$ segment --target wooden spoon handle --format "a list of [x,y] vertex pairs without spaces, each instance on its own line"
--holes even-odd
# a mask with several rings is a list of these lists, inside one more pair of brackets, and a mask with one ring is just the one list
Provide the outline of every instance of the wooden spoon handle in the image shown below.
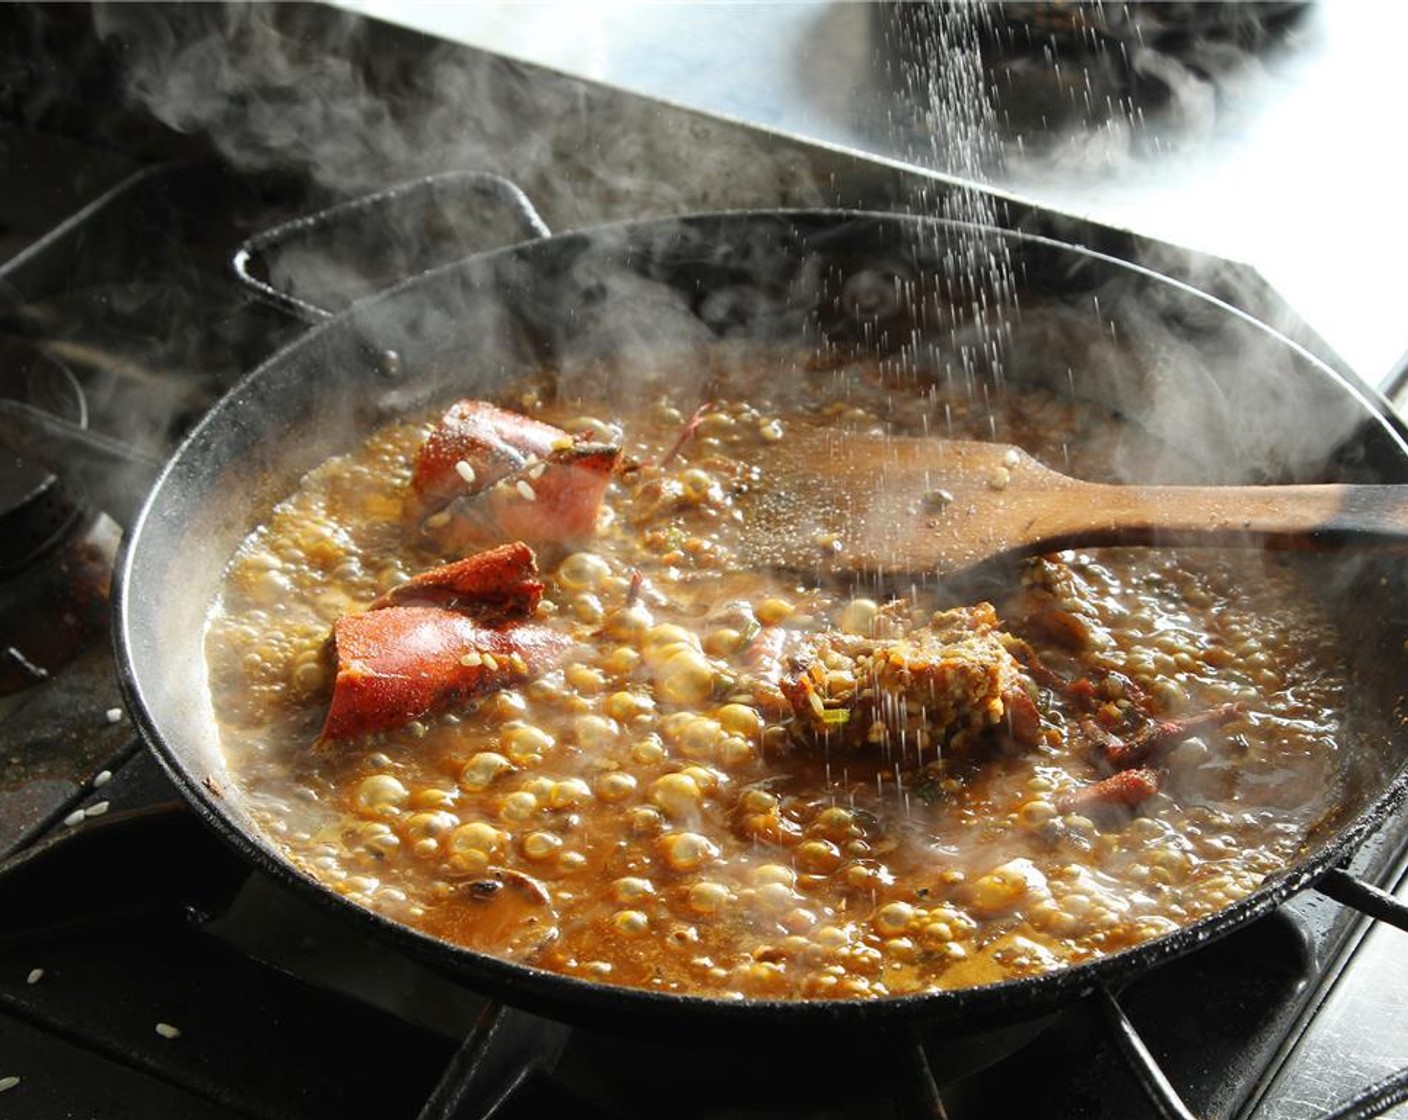
[[1071,501],[1052,502],[1048,517],[1038,513],[1032,534],[1058,548],[1062,542],[1092,546],[1100,544],[1260,544],[1267,547],[1310,549],[1349,543],[1356,545],[1408,545],[1408,486],[1324,484],[1275,486],[1176,487],[1091,485],[1077,487]]

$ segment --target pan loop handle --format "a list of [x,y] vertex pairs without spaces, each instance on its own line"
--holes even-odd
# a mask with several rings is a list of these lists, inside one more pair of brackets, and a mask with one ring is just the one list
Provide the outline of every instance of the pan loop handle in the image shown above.
[[490,172],[460,170],[417,178],[280,224],[250,237],[237,248],[232,261],[237,277],[264,300],[314,325],[331,318],[355,302],[419,274],[481,252],[550,236],[552,232],[524,191],[510,180]]

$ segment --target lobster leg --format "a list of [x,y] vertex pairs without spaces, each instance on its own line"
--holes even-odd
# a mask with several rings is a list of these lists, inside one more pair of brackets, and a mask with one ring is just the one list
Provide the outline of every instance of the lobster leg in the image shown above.
[[1106,778],[1068,794],[1058,800],[1057,807],[1061,813],[1081,813],[1108,806],[1134,808],[1158,791],[1162,778],[1160,772],[1152,768],[1145,767],[1122,770]]
[[1082,722],[1082,729],[1102,747],[1111,766],[1118,770],[1139,766],[1161,754],[1166,749],[1184,740],[1225,724],[1239,717],[1246,709],[1241,703],[1228,703],[1179,720],[1153,720],[1127,739],[1121,739],[1101,729],[1091,721]]

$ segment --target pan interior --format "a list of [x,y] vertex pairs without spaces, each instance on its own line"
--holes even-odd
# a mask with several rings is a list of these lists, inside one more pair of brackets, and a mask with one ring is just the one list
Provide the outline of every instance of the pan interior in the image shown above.
[[[867,215],[717,216],[574,235],[466,262],[413,282],[310,335],[250,378],[216,409],[175,457],[132,537],[124,576],[121,635],[144,728],[198,804],[243,845],[289,875],[285,860],[238,796],[216,733],[201,635],[231,552],[309,468],[357,443],[387,419],[454,397],[492,396],[509,379],[546,363],[559,371],[563,389],[597,378],[604,362],[622,370],[680,369],[660,356],[740,343],[830,348],[873,356],[904,374],[951,370],[994,388],[1036,386],[1089,399],[1144,426],[1169,454],[1118,464],[1129,481],[1403,480],[1405,458],[1401,440],[1352,389],[1282,339],[1192,292],[1067,247],[1006,237],[1019,276],[1021,315],[1004,323],[999,371],[979,357],[991,334],[947,279],[958,234],[940,225]],[[1338,624],[1352,683],[1333,805],[1306,842],[1302,871],[1330,856],[1401,776],[1405,750],[1393,681],[1402,677],[1404,622],[1402,578],[1383,562],[1340,556],[1306,558],[1307,584]],[[491,984],[519,974],[473,953],[431,950]],[[612,387],[624,397],[640,394],[640,381],[623,378]],[[559,980],[538,976],[549,992]]]

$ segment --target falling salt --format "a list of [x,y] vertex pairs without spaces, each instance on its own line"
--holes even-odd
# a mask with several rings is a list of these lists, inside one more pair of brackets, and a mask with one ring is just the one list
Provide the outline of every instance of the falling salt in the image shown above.
[[910,20],[894,22],[909,42],[888,45],[893,54],[905,59],[897,73],[906,95],[903,103],[917,107],[919,120],[909,122],[903,136],[908,160],[957,177],[943,186],[921,185],[914,200],[916,210],[958,223],[944,234],[945,243],[930,246],[941,266],[940,295],[957,306],[960,297],[970,305],[978,339],[959,348],[969,392],[978,382],[1002,385],[1008,314],[1012,311],[1013,271],[1008,242],[992,230],[999,224],[994,196],[976,186],[1003,157],[1001,134],[980,47],[990,16],[980,5],[909,5]]

